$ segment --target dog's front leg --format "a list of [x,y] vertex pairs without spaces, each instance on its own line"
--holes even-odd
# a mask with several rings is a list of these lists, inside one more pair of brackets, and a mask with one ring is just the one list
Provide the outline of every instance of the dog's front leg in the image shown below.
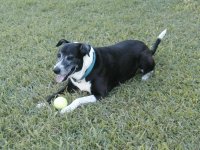
[[60,89],[55,93],[47,97],[47,101],[50,105],[51,103],[53,98],[57,97],[58,95],[64,93],[65,89],[66,91],[67,85],[66,85]]
[[63,87],[60,89],[55,93],[47,97],[47,101],[50,105],[52,101],[52,99],[53,99],[59,95],[59,94],[63,94],[66,89],[68,89],[66,90],[70,93],[72,93],[77,90],[78,90],[78,88],[72,84],[71,80],[69,80],[67,84]]
[[91,96],[87,96],[75,99],[71,104],[62,109],[60,113],[62,114],[73,111],[73,110],[82,105],[89,103],[94,103],[98,100],[97,99],[94,95],[89,95]]
[[[57,97],[59,93],[60,94],[64,92],[67,87],[67,85],[66,85],[60,89],[55,93],[51,95],[46,98],[48,103],[48,104],[52,104],[51,103],[54,97],[55,99],[56,95]],[[38,103],[36,107],[39,108],[41,108],[47,106],[47,103],[43,102],[39,102],[41,103]]]

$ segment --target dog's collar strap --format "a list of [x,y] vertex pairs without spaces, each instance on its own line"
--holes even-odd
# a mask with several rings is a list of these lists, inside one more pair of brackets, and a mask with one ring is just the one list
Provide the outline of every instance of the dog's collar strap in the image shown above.
[[93,55],[93,59],[91,65],[90,65],[88,69],[87,67],[87,71],[86,69],[85,73],[80,80],[81,80],[87,77],[91,72],[93,68],[96,61],[96,55],[94,50]]

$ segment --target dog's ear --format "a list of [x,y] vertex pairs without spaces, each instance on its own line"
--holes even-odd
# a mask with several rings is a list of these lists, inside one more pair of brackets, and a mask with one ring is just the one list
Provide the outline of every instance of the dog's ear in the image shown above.
[[61,41],[60,39],[56,45],[56,47],[58,47],[64,43],[70,43],[70,42],[64,39],[61,39]]
[[81,44],[80,49],[81,53],[84,55],[88,54],[86,55],[91,56],[89,55],[91,47],[91,46],[87,44]]

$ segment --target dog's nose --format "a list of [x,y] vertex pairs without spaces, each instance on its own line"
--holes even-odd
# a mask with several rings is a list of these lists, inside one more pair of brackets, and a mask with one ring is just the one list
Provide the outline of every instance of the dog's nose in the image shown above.
[[59,74],[61,70],[57,67],[56,66],[53,70],[55,74]]

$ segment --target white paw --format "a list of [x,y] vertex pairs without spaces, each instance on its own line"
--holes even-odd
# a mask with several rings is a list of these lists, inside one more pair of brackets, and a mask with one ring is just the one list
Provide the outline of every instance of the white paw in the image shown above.
[[61,110],[60,113],[61,114],[67,113],[73,111],[70,106],[67,106]]
[[80,106],[88,103],[92,103],[96,102],[96,97],[93,95],[89,95],[91,96],[88,96],[80,98],[75,99],[72,103],[64,108],[60,111],[60,114],[62,114],[70,112],[74,110]]
[[36,106],[36,108],[41,108],[47,106],[47,104],[43,102],[42,103],[38,103]]
[[145,81],[147,80],[153,75],[154,71],[151,71],[142,76],[142,80]]
[[142,76],[142,81],[145,81],[149,79],[149,76]]

